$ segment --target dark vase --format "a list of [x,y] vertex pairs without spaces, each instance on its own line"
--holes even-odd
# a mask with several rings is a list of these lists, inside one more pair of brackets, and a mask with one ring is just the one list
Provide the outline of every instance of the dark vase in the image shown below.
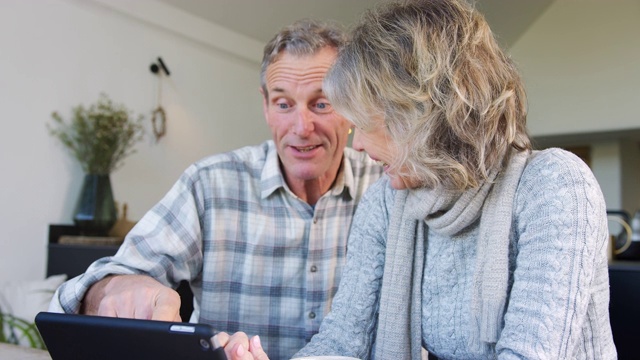
[[109,175],[86,174],[84,178],[81,192],[74,213],[74,222],[84,233],[95,235],[106,235],[117,220],[117,214]]

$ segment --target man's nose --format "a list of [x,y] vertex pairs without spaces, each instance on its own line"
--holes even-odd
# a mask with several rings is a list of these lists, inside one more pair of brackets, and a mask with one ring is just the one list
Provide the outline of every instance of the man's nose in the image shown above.
[[300,109],[295,120],[293,129],[295,134],[301,136],[306,136],[314,130],[313,118],[313,114],[307,109]]

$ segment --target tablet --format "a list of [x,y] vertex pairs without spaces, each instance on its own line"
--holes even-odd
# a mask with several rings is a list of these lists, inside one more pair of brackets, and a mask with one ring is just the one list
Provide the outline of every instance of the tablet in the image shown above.
[[217,333],[210,325],[200,324],[118,318],[83,315],[40,312],[35,319],[36,325],[53,360],[91,359],[96,360],[144,359],[165,360],[185,359],[202,360],[226,360],[224,350],[211,338]]

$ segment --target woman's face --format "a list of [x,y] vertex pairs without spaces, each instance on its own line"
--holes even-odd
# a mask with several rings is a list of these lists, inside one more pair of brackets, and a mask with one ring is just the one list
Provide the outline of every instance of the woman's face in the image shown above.
[[394,143],[382,119],[376,119],[376,126],[371,130],[366,131],[356,128],[353,139],[352,147],[359,151],[366,151],[371,158],[381,164],[384,168],[385,173],[390,177],[392,187],[398,190],[417,187],[419,182],[406,176],[401,176],[389,166],[397,161],[398,145]]

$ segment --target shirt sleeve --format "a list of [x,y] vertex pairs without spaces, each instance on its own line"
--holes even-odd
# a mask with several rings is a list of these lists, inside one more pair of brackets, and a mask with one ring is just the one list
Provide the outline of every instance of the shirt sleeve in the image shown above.
[[544,359],[604,358],[597,355],[599,350],[590,347],[591,339],[600,337],[597,332],[607,330],[609,297],[606,248],[608,235],[604,199],[596,180],[588,167],[576,157],[564,151],[554,150],[539,154],[531,160],[521,179],[515,201],[514,235],[516,239],[510,252],[515,258],[512,288],[505,318],[505,324],[496,348],[500,359],[533,358]]
[[192,280],[200,275],[202,267],[202,220],[200,216],[203,212],[203,195],[197,179],[197,169],[192,165],[181,177],[160,202],[147,213],[143,217],[129,233],[117,253],[113,256],[100,259],[91,264],[86,272],[62,284],[53,297],[49,310],[58,312],[77,313],[88,288],[98,281],[109,275],[116,274],[147,274],[167,286],[176,288],[181,280]]
[[385,241],[388,223],[388,210],[386,205],[391,199],[386,189],[388,181],[380,180],[368,189],[355,214],[348,242],[347,260],[338,291],[334,299],[331,310],[322,323],[319,331],[303,349],[293,357],[320,355],[333,355],[350,356],[363,359],[369,358],[375,335],[379,302],[379,293],[383,274]]

